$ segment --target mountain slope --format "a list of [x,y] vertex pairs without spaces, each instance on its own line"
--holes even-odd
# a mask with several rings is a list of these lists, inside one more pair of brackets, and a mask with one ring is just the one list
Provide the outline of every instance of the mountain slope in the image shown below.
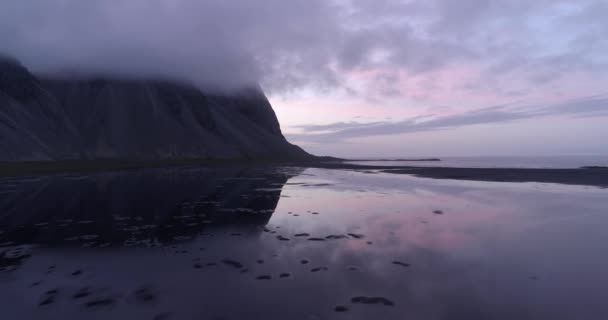
[[145,80],[74,80],[38,79],[13,60],[0,58],[0,151],[0,161],[90,159],[129,159],[150,160],[188,158],[218,159],[299,159],[312,157],[300,148],[287,142],[281,132],[280,125],[270,104],[260,89],[248,89],[228,94],[207,94],[194,87],[165,81]]

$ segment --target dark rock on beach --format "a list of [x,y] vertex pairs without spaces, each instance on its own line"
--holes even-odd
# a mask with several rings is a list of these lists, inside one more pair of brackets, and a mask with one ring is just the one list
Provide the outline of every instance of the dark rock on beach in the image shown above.
[[325,239],[321,238],[310,238],[307,240],[312,241],[325,241]]
[[89,301],[84,304],[85,307],[89,308],[96,307],[109,306],[115,303],[116,302],[115,299],[111,298],[105,298],[101,299],[98,299]]
[[345,235],[328,235],[330,236],[326,236],[325,239],[333,240],[338,239],[344,239],[349,238]]
[[87,297],[91,295],[91,293],[88,288],[82,288],[72,295],[73,300],[74,299],[79,299]]
[[348,307],[344,306],[336,306],[334,309],[335,312],[345,312],[349,310]]
[[49,290],[43,294],[40,302],[39,305],[42,306],[48,305],[54,303],[57,296],[59,292],[57,289],[52,289],[54,290]]
[[237,261],[229,259],[225,259],[221,261],[226,265],[233,267],[237,269],[240,269],[244,267],[243,264]]
[[408,263],[403,262],[399,261],[393,261],[392,264],[397,265],[404,267],[410,267],[410,264]]
[[356,304],[379,304],[387,306],[394,306],[395,304],[394,302],[386,298],[382,297],[373,297],[359,296],[357,297],[353,297],[350,301]]

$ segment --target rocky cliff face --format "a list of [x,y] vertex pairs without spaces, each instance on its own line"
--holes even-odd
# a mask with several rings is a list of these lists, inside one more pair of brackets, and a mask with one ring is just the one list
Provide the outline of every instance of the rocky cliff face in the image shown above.
[[269,102],[260,89],[248,89],[228,94],[207,94],[194,87],[163,81],[125,80],[64,80],[36,78],[17,62],[6,58],[0,58],[0,161],[91,159],[128,159],[151,160],[187,158],[218,159],[302,159],[312,157],[300,148],[287,142],[283,136],[276,116]]

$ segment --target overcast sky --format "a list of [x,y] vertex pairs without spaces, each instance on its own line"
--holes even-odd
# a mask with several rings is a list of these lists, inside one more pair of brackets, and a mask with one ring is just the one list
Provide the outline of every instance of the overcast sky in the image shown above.
[[608,154],[608,0],[427,0],[423,1],[385,0],[119,0],[93,1],[70,0],[0,0],[0,52],[17,57],[34,72],[63,74],[74,73],[118,74],[126,76],[162,76],[192,81],[206,88],[230,88],[260,83],[270,97],[288,138],[313,153],[348,156],[548,155],[581,154]]

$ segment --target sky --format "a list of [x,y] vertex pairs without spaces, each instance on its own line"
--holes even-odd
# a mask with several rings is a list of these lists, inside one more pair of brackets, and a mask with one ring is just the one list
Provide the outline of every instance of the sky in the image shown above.
[[437,156],[608,155],[608,0],[425,0],[118,0],[96,1],[68,0],[8,0],[0,2],[0,53],[14,56],[36,73],[71,75],[105,74],[132,77],[161,76],[194,82],[205,90],[226,90],[258,84],[264,89],[275,109],[287,139],[316,154],[351,157],[394,156],[402,157]]

